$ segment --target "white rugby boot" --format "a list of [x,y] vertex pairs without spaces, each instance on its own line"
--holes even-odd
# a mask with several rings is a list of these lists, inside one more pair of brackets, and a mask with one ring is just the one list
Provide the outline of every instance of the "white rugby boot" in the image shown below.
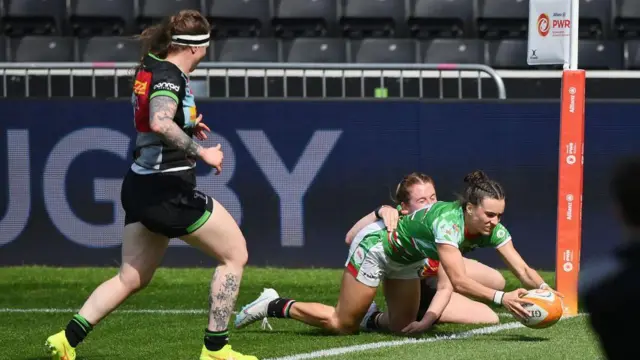
[[247,326],[259,320],[263,320],[263,327],[270,326],[265,320],[267,319],[268,313],[267,315],[268,306],[270,302],[279,298],[279,294],[273,289],[267,287],[260,295],[257,299],[242,308],[236,315],[234,322],[234,326],[239,329]]
[[367,328],[367,323],[369,319],[374,313],[379,311],[377,305],[374,300],[370,306],[366,314],[362,320],[360,324],[360,329],[364,331],[373,331]]

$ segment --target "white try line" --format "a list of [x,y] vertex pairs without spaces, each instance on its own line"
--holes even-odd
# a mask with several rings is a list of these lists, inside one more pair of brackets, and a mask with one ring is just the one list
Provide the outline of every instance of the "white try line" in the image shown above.
[[[483,335],[496,333],[502,331],[525,327],[520,322],[511,322],[503,324],[485,327],[444,336],[438,336],[421,339],[416,339],[412,338],[400,340],[377,342],[344,347],[334,348],[316,351],[269,359],[265,360],[298,360],[313,359],[346,354],[351,353],[405,345],[410,344],[417,344],[460,339],[468,338],[477,335]],[[566,317],[561,320],[565,320],[571,317]],[[577,316],[582,316],[582,313]]]
[[[143,314],[177,315],[194,314],[207,314],[209,310],[203,309],[122,309],[114,311],[114,313]],[[0,313],[75,313],[80,309],[62,308],[0,308]]]
[[[208,314],[208,309],[120,309],[113,312],[116,313],[143,314],[177,315],[189,315]],[[80,309],[64,308],[0,308],[0,313],[75,313]],[[513,316],[509,313],[501,312],[496,314],[501,317],[510,317]]]

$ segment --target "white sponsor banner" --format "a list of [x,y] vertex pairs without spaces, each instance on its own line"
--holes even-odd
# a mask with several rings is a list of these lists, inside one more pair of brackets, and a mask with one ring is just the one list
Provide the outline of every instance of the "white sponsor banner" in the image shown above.
[[571,10],[571,0],[530,0],[529,7],[528,43],[527,62],[530,65],[559,65],[569,64],[570,58]]

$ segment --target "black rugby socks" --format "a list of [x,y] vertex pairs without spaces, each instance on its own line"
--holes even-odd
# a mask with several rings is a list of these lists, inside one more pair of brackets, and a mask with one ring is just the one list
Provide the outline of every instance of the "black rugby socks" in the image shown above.
[[378,320],[379,316],[383,313],[379,311],[376,311],[371,314],[367,320],[366,325],[365,325],[368,330],[377,330],[379,329]]
[[78,314],[76,314],[71,320],[68,324],[65,330],[65,335],[71,346],[75,348],[79,343],[81,343],[92,329],[92,326],[85,318]]
[[269,317],[282,318],[289,318],[289,312],[291,307],[295,302],[295,300],[282,298],[279,298],[272,301],[268,304],[267,313]]
[[205,328],[204,344],[208,351],[218,351],[223,348],[227,344],[229,339],[228,334],[229,334],[228,330],[220,331],[211,331]]

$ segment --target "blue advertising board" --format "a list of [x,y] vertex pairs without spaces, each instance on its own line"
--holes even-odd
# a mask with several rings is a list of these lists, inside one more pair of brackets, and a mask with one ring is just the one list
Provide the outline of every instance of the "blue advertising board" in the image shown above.
[[[344,236],[353,223],[380,204],[391,202],[390,197],[403,174],[420,170],[434,177],[440,200],[451,200],[462,189],[465,173],[481,168],[507,188],[507,207],[503,221],[512,233],[515,246],[532,266],[552,270],[555,265],[555,247],[559,112],[558,102],[447,102],[427,103],[416,101],[200,101],[198,111],[214,132],[206,144],[221,144],[226,156],[222,175],[216,176],[202,164],[198,164],[198,187],[221,202],[240,224],[248,243],[250,265],[300,267],[341,267],[347,254]],[[5,100],[0,100],[0,265],[39,264],[69,266],[119,264],[123,216],[119,195],[121,180],[130,165],[134,134],[131,105],[125,101],[61,99],[57,100]],[[619,157],[640,151],[640,124],[637,119],[640,103],[596,103],[587,105],[583,223],[583,259],[593,257],[619,243],[622,235],[608,195],[608,182],[612,163]],[[164,266],[211,266],[215,261],[175,240],[164,261]],[[492,265],[502,266],[498,257],[491,250],[480,250],[475,257]]]

